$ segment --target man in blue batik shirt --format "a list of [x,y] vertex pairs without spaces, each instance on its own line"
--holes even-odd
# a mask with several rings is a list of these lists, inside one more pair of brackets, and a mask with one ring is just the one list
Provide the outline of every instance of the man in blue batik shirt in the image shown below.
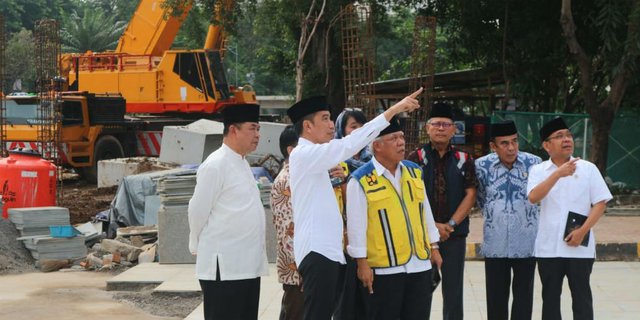
[[477,202],[482,211],[484,220],[482,252],[485,258],[485,266],[487,309],[487,319],[509,319],[508,305],[510,292],[511,274],[513,269],[513,302],[511,310],[511,319],[531,319],[532,313],[534,276],[536,262],[533,256],[538,224],[539,211],[537,206],[529,202],[526,193],[529,168],[542,161],[538,156],[519,151],[517,130],[513,121],[491,124],[491,136],[490,147],[495,152],[475,160],[478,183]]

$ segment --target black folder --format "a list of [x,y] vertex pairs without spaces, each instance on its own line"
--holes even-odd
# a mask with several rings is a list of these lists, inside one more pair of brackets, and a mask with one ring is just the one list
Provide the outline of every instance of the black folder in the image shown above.
[[[584,224],[588,217],[571,211],[570,211],[568,215],[566,224],[565,228],[564,237],[565,238],[574,230],[580,228]],[[591,231],[588,231],[580,245],[587,247],[590,239]]]

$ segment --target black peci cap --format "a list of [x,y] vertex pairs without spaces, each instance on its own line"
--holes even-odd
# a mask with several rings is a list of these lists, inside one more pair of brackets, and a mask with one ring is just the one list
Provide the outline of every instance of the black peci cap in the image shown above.
[[448,118],[453,120],[453,112],[451,107],[449,104],[441,102],[437,102],[432,105],[429,115],[429,119],[432,118],[437,117]]
[[330,107],[325,96],[314,96],[302,100],[296,103],[290,107],[287,111],[288,116],[294,124],[301,120],[304,117],[310,114],[320,111],[330,111]]
[[235,105],[229,105],[224,108],[222,112],[223,116],[223,123],[226,125],[237,123],[248,122],[259,122],[259,110],[260,106],[257,104],[237,104]]
[[552,134],[558,130],[569,129],[569,128],[562,118],[558,117],[544,124],[540,130],[540,135],[541,141],[545,141]]
[[510,120],[506,121],[491,124],[491,138],[493,138],[503,136],[508,136],[512,135],[517,134],[517,129],[514,122]]
[[401,131],[402,131],[402,129],[399,121],[397,117],[394,116],[389,122],[391,123],[384,129],[379,133],[378,137],[379,137],[396,132]]

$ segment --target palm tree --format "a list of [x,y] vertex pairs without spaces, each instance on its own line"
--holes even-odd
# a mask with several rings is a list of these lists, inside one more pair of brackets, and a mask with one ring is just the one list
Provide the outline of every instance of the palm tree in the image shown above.
[[108,50],[113,50],[117,45],[120,36],[128,24],[124,21],[115,21],[114,17],[106,15],[104,10],[98,7],[91,7],[84,5],[80,14],[75,10],[63,23],[63,27],[61,31],[62,45],[63,52],[70,52],[83,53],[89,50],[96,52],[102,52]]

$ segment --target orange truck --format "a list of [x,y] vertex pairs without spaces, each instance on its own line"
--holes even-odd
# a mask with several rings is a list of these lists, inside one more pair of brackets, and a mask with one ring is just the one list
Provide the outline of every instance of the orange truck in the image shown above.
[[[224,34],[221,26],[210,25],[203,49],[191,50],[169,50],[190,7],[184,8],[182,16],[169,15],[162,7],[163,0],[141,0],[125,31],[120,38],[117,48],[113,52],[95,53],[66,54],[61,57],[61,74],[68,79],[69,90],[96,93],[119,93],[126,99],[126,113],[170,114],[199,113],[212,114],[225,107],[240,103],[257,103],[255,93],[250,86],[236,88],[228,84],[223,64],[224,46]],[[234,3],[229,0],[218,1],[218,5],[230,8]]]
[[[152,116],[144,115],[132,116],[126,114],[126,102],[120,95],[99,95],[82,92],[67,92],[60,96],[61,127],[60,132],[60,146],[56,148],[43,148],[47,150],[57,150],[61,163],[66,167],[73,168],[91,182],[95,182],[97,177],[97,163],[101,160],[137,156],[158,156],[160,151],[162,132],[164,125],[185,125],[193,120],[164,116]],[[43,151],[38,141],[39,117],[39,102],[37,98],[28,96],[16,97],[7,96],[5,102],[6,113],[5,118],[6,146],[8,150],[19,148],[26,148]]]

